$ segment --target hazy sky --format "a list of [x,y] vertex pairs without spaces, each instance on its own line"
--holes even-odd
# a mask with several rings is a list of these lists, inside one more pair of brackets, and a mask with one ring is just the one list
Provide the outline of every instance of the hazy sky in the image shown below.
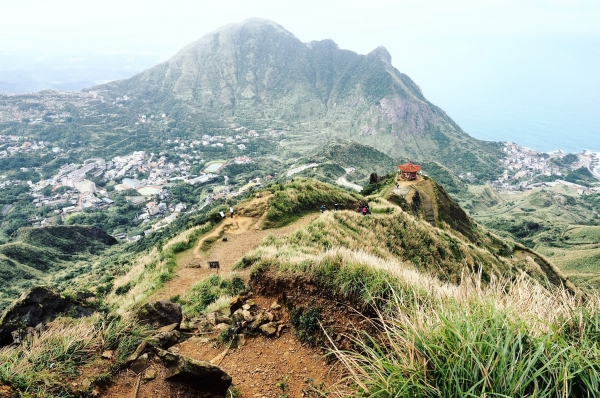
[[[546,134],[560,140],[569,128],[583,132],[582,147],[592,136],[600,136],[600,0],[567,1],[487,0],[450,1],[436,0],[344,0],[296,1],[246,0],[242,1],[70,0],[0,0],[0,59],[15,69],[32,59],[22,54],[35,54],[40,59],[67,54],[72,57],[87,54],[128,54],[158,61],[166,59],[186,44],[223,25],[256,16],[270,19],[282,25],[303,41],[333,39],[343,48],[365,54],[382,44],[390,51],[394,66],[414,79],[430,100],[443,108],[470,134],[487,139],[510,139],[512,131],[519,137],[538,134],[540,144],[544,144]],[[586,146],[600,151],[600,144]]]

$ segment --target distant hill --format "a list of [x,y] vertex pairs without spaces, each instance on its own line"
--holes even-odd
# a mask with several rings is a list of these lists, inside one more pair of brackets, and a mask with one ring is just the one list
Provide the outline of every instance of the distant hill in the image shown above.
[[223,125],[233,122],[257,127],[294,126],[299,130],[326,131],[333,135],[370,145],[394,158],[402,157],[420,161],[434,161],[442,163],[455,172],[472,171],[482,177],[498,174],[498,159],[502,156],[498,144],[476,140],[467,134],[442,110],[427,100],[417,85],[391,65],[391,57],[385,48],[379,47],[366,55],[340,49],[334,41],[326,40],[303,43],[280,25],[264,19],[253,18],[240,23],[228,25],[204,36],[184,48],[169,60],[126,80],[113,82],[93,88],[106,98],[129,97],[129,106],[141,112],[164,112],[177,115],[181,125],[187,117]]
[[[328,182],[334,183],[337,178],[344,175],[347,170],[354,169],[346,175],[347,180],[360,185],[368,184],[371,173],[376,173],[379,177],[396,173],[398,165],[407,161],[407,159],[395,159],[369,145],[360,144],[355,141],[345,141],[332,143],[321,148],[312,155],[307,157],[306,161],[322,164],[316,171],[308,171],[300,175],[309,176]],[[420,164],[424,173],[443,185],[448,192],[457,193],[465,187],[462,181],[449,169],[438,162],[428,161]]]
[[95,255],[102,253],[104,249],[117,243],[116,239],[100,229],[95,227],[85,226],[54,226],[42,228],[23,228],[17,231],[15,238],[10,242],[0,246],[0,280],[4,282],[0,287],[0,310],[18,296],[24,289],[29,287],[33,284],[43,283],[48,278],[54,276],[58,272],[69,268],[74,270],[78,269],[77,262],[86,260]]

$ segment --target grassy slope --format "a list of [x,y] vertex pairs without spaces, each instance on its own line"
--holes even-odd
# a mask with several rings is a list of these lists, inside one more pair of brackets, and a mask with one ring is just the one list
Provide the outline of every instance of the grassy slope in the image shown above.
[[[299,288],[301,279],[311,279],[319,290],[310,292],[357,305],[373,305],[383,310],[374,325],[379,332],[370,335],[364,332],[346,336],[355,344],[356,350],[333,350],[349,371],[358,396],[437,397],[533,396],[540,397],[571,396],[597,396],[600,370],[596,336],[600,333],[599,297],[577,298],[562,287],[544,287],[534,280],[523,276],[510,279],[498,278],[483,286],[479,277],[457,272],[475,258],[488,267],[484,272],[498,272],[510,275],[509,262],[465,241],[464,237],[434,228],[378,198],[371,198],[373,214],[365,217],[349,211],[327,213],[304,230],[288,237],[272,237],[242,261],[241,265],[253,264],[252,284],[268,278],[272,283],[291,283]],[[513,264],[519,268],[536,268],[534,262],[516,260]]]
[[282,185],[277,184],[272,186],[273,196],[269,201],[269,207],[264,222],[264,227],[269,228],[279,227],[287,224],[299,218],[303,215],[312,212],[318,211],[321,205],[325,205],[330,210],[334,208],[334,204],[338,203],[341,209],[353,209],[357,207],[361,197],[354,193],[350,193],[341,189],[319,181],[310,179],[297,178],[292,181]]
[[[503,295],[520,292],[529,299],[533,291],[540,297],[548,297],[548,291],[523,275],[517,277],[521,268],[534,275],[540,273],[533,262],[523,259],[510,260],[497,254],[498,248],[486,248],[484,233],[478,242],[471,242],[467,236],[452,229],[449,223],[442,222],[439,229],[433,227],[379,196],[369,198],[372,215],[363,216],[352,210],[328,211],[306,228],[288,237],[268,237],[257,250],[248,254],[241,264],[253,266],[253,279],[269,273],[288,275],[315,280],[320,290],[314,294],[333,295],[348,303],[364,305],[370,303],[382,304],[391,314],[396,309],[421,320],[422,332],[439,330],[436,324],[441,313],[451,311],[454,300],[473,300],[474,305],[493,293],[504,306],[512,305]],[[90,320],[58,320],[59,334],[48,334],[32,343],[27,356],[22,349],[0,352],[0,357],[7,366],[0,368],[0,381],[9,382],[17,388],[43,392],[39,396],[48,396],[53,388],[67,388],[60,380],[68,380],[72,367],[79,367],[94,359],[94,353],[106,348],[117,348],[119,357],[125,357],[139,340],[139,333],[133,326],[114,318],[112,329],[95,317]],[[111,311],[127,316],[126,312],[172,276],[175,254],[192,247],[201,235],[212,228],[209,221],[182,232],[150,249],[123,258],[112,274],[129,269],[128,274],[113,280],[106,299]],[[299,212],[315,212],[323,201],[331,210],[331,204],[337,202],[351,209],[364,197],[312,180],[298,179],[286,185],[272,185],[264,220],[266,225],[279,226],[293,221],[297,215],[288,211],[297,207]],[[56,358],[60,370],[54,375],[38,374],[41,359],[53,344],[60,346],[68,341],[75,342],[71,354]],[[499,285],[491,279],[492,275],[511,275],[516,287]],[[479,272],[484,282],[493,281],[482,295],[481,285],[473,282],[469,271]],[[232,293],[233,289],[203,289],[203,298]],[[124,295],[116,293],[115,287],[132,283]],[[450,351],[439,350],[438,356],[451,355]],[[363,377],[355,387],[369,382]],[[531,287],[527,296],[523,290],[526,285]],[[395,373],[397,368],[390,365],[387,370]],[[423,342],[436,341],[426,335]],[[423,310],[420,305],[426,305],[430,313]],[[491,316],[503,316],[493,310]],[[511,334],[514,329],[510,326],[507,330]],[[210,304],[202,302],[202,309]],[[91,282],[99,288],[102,284]],[[430,355],[424,351],[418,355]],[[108,372],[101,377],[110,377]]]
[[110,246],[116,244],[116,240],[98,228],[86,226],[56,226],[43,228],[23,228],[17,231],[15,238],[10,242],[0,246],[0,280],[7,283],[0,285],[0,311],[25,290],[33,285],[48,282],[51,278],[62,277],[68,278],[83,271],[87,264],[99,260],[98,255],[103,253]]
[[[461,219],[455,215],[462,211],[438,185],[430,185],[430,189],[435,189],[442,215],[439,225],[441,229],[432,227],[421,219],[403,211],[400,207],[376,195],[369,198],[372,214],[364,217],[353,209],[336,212],[329,212],[313,223],[307,229],[289,237],[274,238],[265,243],[256,253],[250,254],[248,258],[255,258],[259,267],[265,264],[286,264],[290,261],[297,265],[306,262],[316,261],[323,252],[329,250],[348,250],[386,261],[399,261],[420,272],[435,276],[444,281],[458,283],[464,271],[481,273],[484,280],[489,281],[495,276],[517,275],[519,271],[524,269],[537,279],[545,279],[545,274],[539,267],[525,259],[510,259],[513,247],[478,226],[463,213]],[[284,203],[289,207],[297,197],[297,187],[292,183],[285,186],[279,195],[287,197]],[[275,210],[279,206],[275,196],[268,214],[278,215],[283,214]],[[332,193],[340,189],[328,187]],[[302,181],[303,184],[314,185],[309,181]]]
[[568,186],[558,185],[554,187],[539,188],[510,195],[498,195],[488,188],[474,187],[470,188],[474,198],[466,204],[474,217],[488,228],[500,234],[511,238],[539,252],[547,257],[578,285],[582,287],[596,288],[600,287],[600,247],[598,243],[600,235],[600,221],[596,213],[599,209],[597,197],[600,195],[581,196]]

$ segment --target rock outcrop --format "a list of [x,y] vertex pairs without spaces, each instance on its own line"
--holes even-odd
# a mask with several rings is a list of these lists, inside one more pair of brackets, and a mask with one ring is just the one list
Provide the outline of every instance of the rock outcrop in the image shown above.
[[181,305],[164,300],[163,301],[159,301],[147,303],[140,308],[138,312],[138,318],[140,322],[148,324],[155,328],[159,328],[170,325],[175,324],[179,325],[183,319],[182,316]]
[[167,373],[166,380],[186,383],[195,389],[201,392],[208,392],[225,397],[226,392],[232,383],[232,377],[219,367],[208,362],[196,360],[179,354],[160,349],[157,349],[157,354],[164,364],[167,369]]
[[15,342],[19,342],[25,336],[35,331],[34,328],[41,329],[45,323],[52,321],[60,314],[67,314],[72,317],[77,317],[88,316],[95,312],[94,308],[86,307],[82,303],[75,300],[67,299],[46,287],[36,287],[25,293],[10,306],[4,313],[0,319],[0,348]]

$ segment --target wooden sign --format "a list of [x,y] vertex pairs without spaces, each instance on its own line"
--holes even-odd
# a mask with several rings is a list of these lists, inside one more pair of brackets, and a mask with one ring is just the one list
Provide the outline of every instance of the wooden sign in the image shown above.
[[218,261],[208,261],[208,266],[209,270],[216,269],[218,273],[219,268],[220,270],[220,265]]

